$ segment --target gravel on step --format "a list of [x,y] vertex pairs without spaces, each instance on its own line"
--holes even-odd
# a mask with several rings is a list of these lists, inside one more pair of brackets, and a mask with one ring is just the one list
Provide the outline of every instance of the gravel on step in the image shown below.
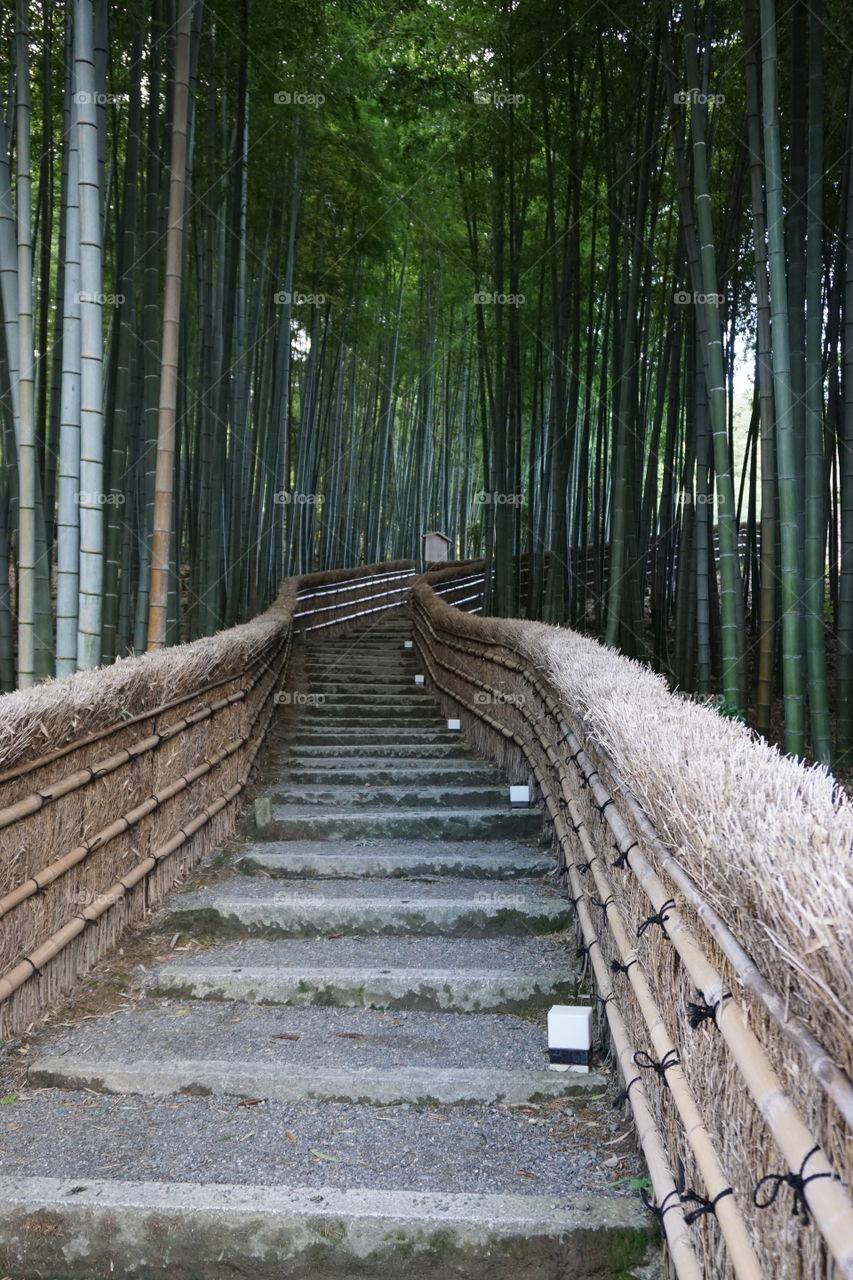
[[[547,1035],[544,1012],[532,1020],[511,1015],[396,1012],[330,1007],[287,1009],[227,1002],[223,1004],[169,999],[159,1000],[103,1018],[85,1021],[38,1039],[38,1054],[107,1058],[122,1063],[163,1058],[200,1058],[252,1063],[292,1064],[294,1068],[341,1068],[417,1066],[547,1070]],[[294,1040],[273,1038],[293,1034]]]
[[359,899],[384,900],[390,903],[413,903],[438,900],[470,900],[479,903],[521,908],[524,903],[555,902],[564,896],[554,887],[546,882],[451,878],[444,877],[413,880],[386,879],[340,880],[275,880],[264,877],[239,876],[218,881],[208,889],[176,894],[169,901],[177,911],[198,905],[207,905],[218,899],[264,902],[268,901],[318,903]]
[[383,938],[350,936],[337,939],[312,937],[274,941],[246,939],[174,954],[167,962],[170,970],[186,967],[264,967],[452,969],[463,972],[473,969],[550,969],[572,965],[573,951],[566,941],[546,935],[534,937],[510,936],[486,939],[450,938],[410,935]]
[[[102,1097],[83,1092],[45,1090],[9,1105],[0,1119],[0,1176],[48,1176],[57,1178],[178,1181],[349,1188],[362,1187],[472,1193],[527,1192],[622,1195],[626,1192],[607,1187],[614,1178],[613,1148],[579,1143],[572,1101],[527,1110],[488,1106],[371,1108],[339,1103],[263,1103],[250,1107],[225,1098],[178,1098]],[[615,1117],[592,1129],[595,1144],[626,1127]],[[633,1174],[635,1161],[626,1160]]]

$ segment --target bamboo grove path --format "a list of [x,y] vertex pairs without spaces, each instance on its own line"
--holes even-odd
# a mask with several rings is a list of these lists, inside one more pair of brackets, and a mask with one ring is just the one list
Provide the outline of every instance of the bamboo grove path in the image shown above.
[[430,693],[416,686],[409,620],[401,617],[301,645],[303,680],[267,761],[251,832],[167,905],[157,924],[167,955],[136,975],[124,1009],[52,1026],[36,1038],[25,1098],[9,1110],[0,1151],[2,1266],[13,1275],[92,1280],[117,1275],[195,1280],[234,1277],[414,1276],[622,1278],[656,1275],[657,1229],[627,1182],[638,1171],[624,1119],[612,1107],[611,1080],[548,1070],[545,1009],[582,995],[565,936],[571,909],[553,879],[554,862],[541,843],[542,812],[510,809],[505,781],[448,727]]

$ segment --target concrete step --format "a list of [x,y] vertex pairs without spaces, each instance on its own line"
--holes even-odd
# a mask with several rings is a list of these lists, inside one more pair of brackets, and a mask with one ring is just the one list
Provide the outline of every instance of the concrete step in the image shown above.
[[[286,769],[291,761],[307,762],[317,758],[327,759],[334,758],[350,761],[363,759],[368,767],[376,759],[386,759],[391,749],[389,744],[366,741],[362,738],[359,742],[343,743],[334,741],[325,743],[312,740],[302,743],[294,742],[293,738],[289,736],[279,758]],[[428,743],[414,742],[396,742],[393,746],[393,757],[401,761],[410,760],[420,762],[443,760],[477,760],[471,748],[458,734],[449,734],[440,741]]]
[[565,1258],[571,1258],[572,1280],[624,1280],[652,1274],[645,1267],[659,1252],[654,1225],[636,1197],[600,1195],[470,1194],[289,1184],[279,1177],[271,1186],[240,1183],[232,1176],[221,1182],[169,1182],[77,1177],[0,1177],[0,1267],[8,1274],[82,1280],[119,1275],[148,1279],[168,1273],[170,1280],[231,1280],[241,1274],[255,1280],[351,1280],[355,1276],[394,1280],[405,1274],[436,1280],[452,1275],[462,1280],[555,1280],[566,1275]]
[[354,714],[350,708],[339,710],[323,705],[300,707],[299,732],[309,732],[320,728],[324,733],[366,729],[383,729],[409,731],[447,731],[446,718],[437,715],[435,706],[428,706],[414,710],[378,708],[374,710],[362,708]]
[[352,728],[339,728],[335,730],[320,727],[312,728],[298,723],[288,739],[288,744],[292,749],[300,750],[306,746],[359,746],[366,751],[369,746],[381,746],[385,749],[382,754],[386,754],[390,745],[396,753],[398,747],[409,746],[418,749],[434,746],[454,747],[460,739],[457,733],[439,728]]
[[371,679],[350,680],[343,675],[336,675],[325,678],[318,676],[310,679],[310,691],[327,695],[337,694],[345,696],[350,695],[362,698],[392,696],[410,696],[416,700],[432,699],[433,695],[424,687],[415,685],[413,678],[399,679],[384,679],[380,682],[375,672]]
[[407,691],[398,693],[389,692],[368,694],[347,693],[327,694],[313,693],[316,698],[322,697],[323,701],[305,707],[306,712],[310,710],[316,713],[323,711],[339,715],[343,713],[361,715],[377,712],[410,714],[414,712],[425,712],[433,715],[437,715],[437,704],[428,694]]
[[410,785],[453,784],[503,784],[497,771],[473,760],[451,759],[432,763],[408,759],[384,758],[367,758],[354,767],[352,761],[342,757],[309,757],[300,761],[288,762],[288,767],[279,776],[283,784],[297,786],[306,784],[330,786],[368,782],[373,785],[406,783]]
[[458,840],[517,839],[533,843],[542,833],[542,813],[538,810],[513,810],[508,807],[461,807],[437,811],[429,807],[365,808],[324,812],[320,808],[294,805],[273,805],[272,820],[257,833],[261,838],[273,840],[318,840],[413,839],[434,838],[454,841]]
[[575,971],[568,967],[541,970],[488,968],[465,971],[446,968],[381,969],[364,967],[270,966],[194,966],[161,966],[149,983],[152,993],[201,1000],[236,1001],[296,1008],[327,1007],[478,1013],[486,1011],[508,1013],[575,1001],[578,995]]
[[507,842],[503,851],[481,853],[480,848],[491,849],[490,843],[477,846],[477,852],[468,853],[473,842],[387,840],[374,842],[364,847],[344,847],[335,841],[265,842],[249,846],[236,863],[242,873],[261,871],[270,877],[335,878],[406,877],[443,876],[495,880],[542,877],[555,869],[553,857]]
[[399,689],[360,693],[358,685],[334,694],[317,690],[312,683],[311,689],[316,701],[305,705],[302,710],[318,714],[324,712],[339,714],[348,712],[357,715],[379,711],[387,713],[394,711],[438,713],[438,704],[431,695],[413,684]]
[[426,882],[411,886],[399,881],[336,880],[317,883],[309,880],[289,882],[286,890],[273,890],[268,882],[245,876],[218,882],[208,890],[174,896],[163,930],[218,937],[308,937],[339,934],[384,936],[403,934],[442,936],[492,937],[519,934],[550,934],[567,928],[573,917],[568,903],[552,890],[484,881]]
[[302,1072],[291,1065],[261,1064],[212,1059],[166,1057],[125,1063],[67,1056],[38,1058],[30,1068],[29,1078],[33,1086],[88,1090],[110,1094],[226,1096],[290,1102],[342,1102],[362,1105],[435,1104],[517,1104],[575,1095],[601,1089],[604,1083],[601,1077],[547,1071],[505,1071],[486,1068],[458,1069],[429,1069],[399,1066],[391,1070],[362,1066],[356,1071],[306,1065]]
[[[318,1018],[326,1008],[421,1011],[468,1014],[525,1012],[525,1038],[531,1026],[530,1013],[556,1003],[586,1001],[578,986],[572,954],[562,934],[484,938],[428,936],[340,936],[270,940],[248,938],[183,952],[161,959],[143,977],[144,986],[152,995],[210,1001],[225,1014],[238,1001],[264,1006],[281,1004],[304,1010],[319,1005]],[[466,1032],[449,1037],[457,1055],[452,1065],[540,1065],[541,1038],[536,1037],[533,1057],[522,1063],[506,1059],[512,1045],[519,1043],[519,1020],[512,1022],[512,1037],[502,1030],[493,1046],[472,1047],[470,1061],[458,1057],[483,1020],[466,1018],[458,1024]],[[169,1021],[169,1049],[177,1051],[180,1037],[187,1035],[183,1018]],[[115,1052],[115,1035],[108,1031],[110,1049]],[[323,1022],[317,1029],[324,1035],[327,1029]],[[430,1022],[434,1038],[438,1023]],[[292,1030],[306,1031],[301,1022]],[[365,1030],[355,1024],[347,1030]]]
[[272,792],[272,798],[278,804],[293,806],[313,806],[333,810],[369,807],[382,808],[404,807],[420,809],[429,806],[443,811],[457,807],[469,808],[484,807],[499,808],[509,802],[509,790],[505,785],[485,784],[478,785],[462,784],[443,786],[438,784],[413,786],[409,783],[396,781],[392,784],[376,785],[365,779],[361,786],[328,786],[320,784],[306,785],[283,784]]

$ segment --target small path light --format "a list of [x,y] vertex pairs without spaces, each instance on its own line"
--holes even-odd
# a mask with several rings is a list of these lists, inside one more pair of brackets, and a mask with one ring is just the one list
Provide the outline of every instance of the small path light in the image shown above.
[[424,686],[425,682],[425,678],[423,674],[418,674],[414,676],[414,682],[416,686],[420,687]]
[[530,788],[525,785],[510,785],[510,807],[514,809],[530,808]]
[[593,1010],[591,1006],[577,1006],[557,1005],[550,1008],[547,1017],[549,1058],[552,1069],[589,1073],[589,1054],[591,1042]]
[[413,647],[413,640],[404,640],[403,644],[403,648],[410,651]]
[[448,730],[457,731],[461,730],[461,720],[457,718],[447,718],[447,726]]

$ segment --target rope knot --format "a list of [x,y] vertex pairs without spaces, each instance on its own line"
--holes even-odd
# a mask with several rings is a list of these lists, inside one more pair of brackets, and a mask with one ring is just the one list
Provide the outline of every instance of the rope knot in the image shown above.
[[637,938],[641,937],[651,925],[659,925],[665,938],[669,937],[665,927],[668,912],[676,908],[676,904],[674,899],[668,899],[662,906],[660,910],[647,918],[637,927]]

